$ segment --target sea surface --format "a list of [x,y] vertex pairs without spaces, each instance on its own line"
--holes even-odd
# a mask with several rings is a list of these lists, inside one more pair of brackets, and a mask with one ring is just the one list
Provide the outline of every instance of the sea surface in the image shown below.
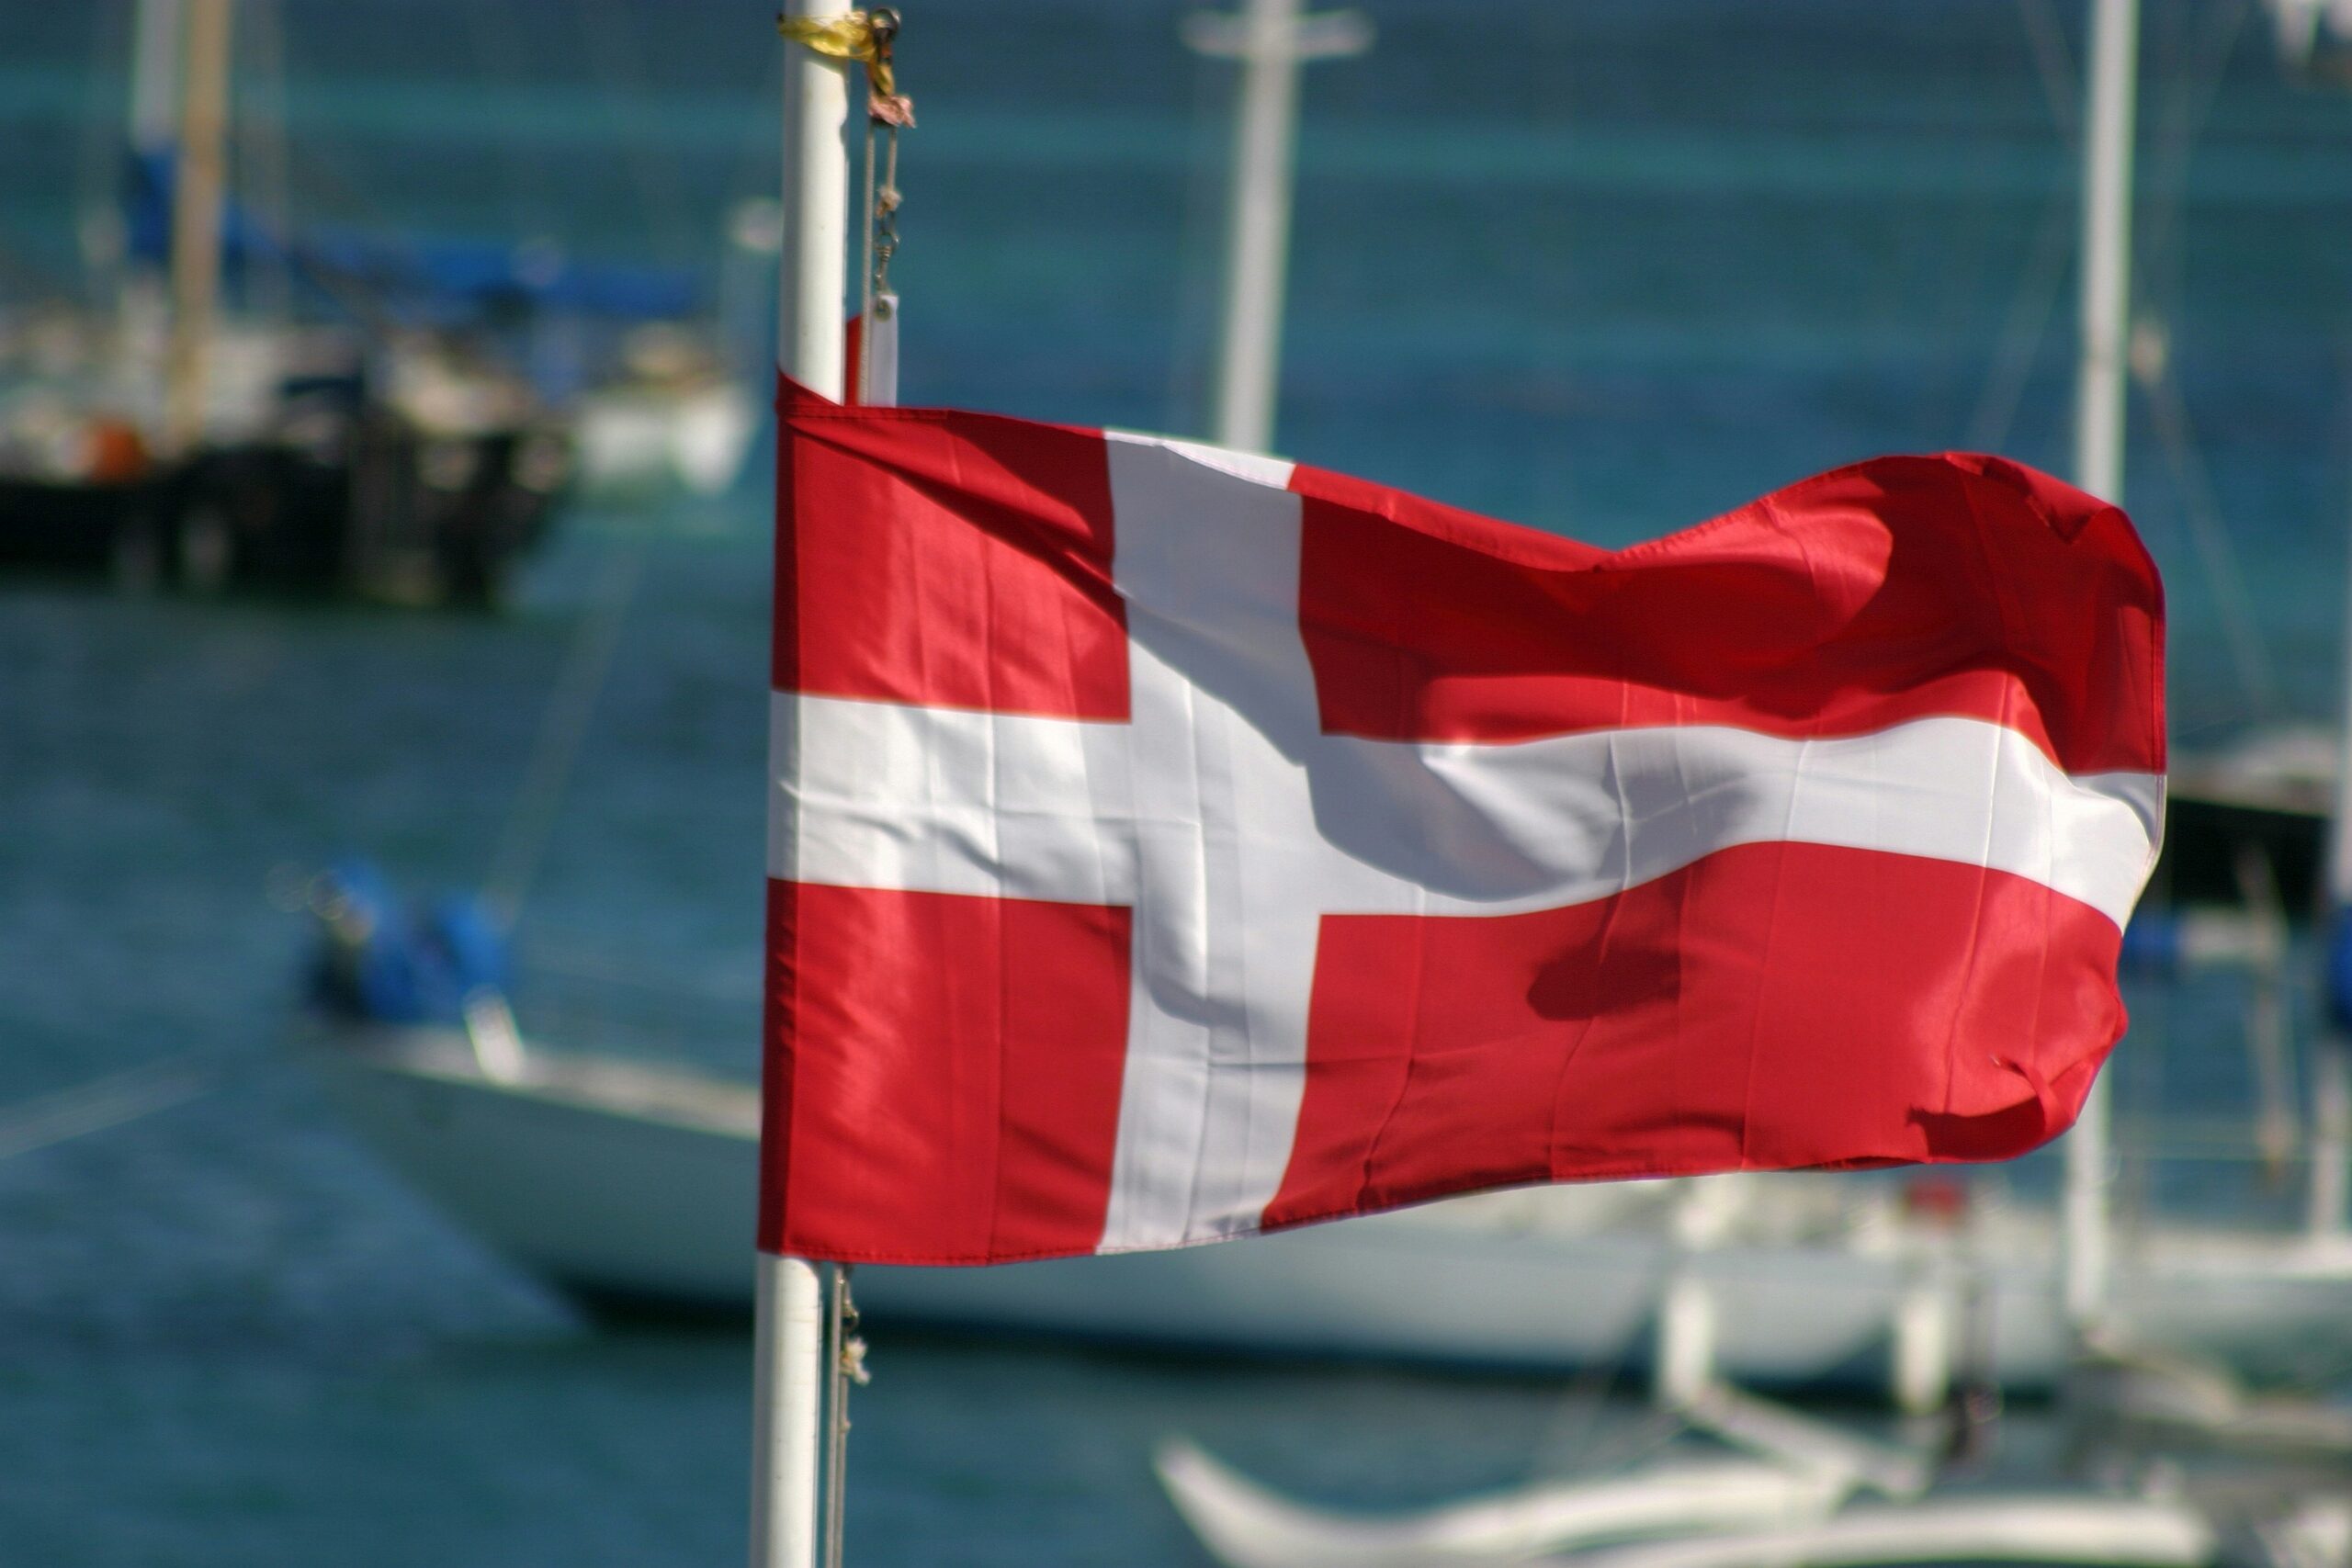
[[[0,580],[0,1568],[687,1564],[741,1560],[748,1462],[750,1351],[741,1332],[597,1325],[441,1221],[344,1132],[285,1045],[308,934],[283,895],[334,855],[363,851],[412,890],[472,885],[540,819],[516,806],[553,687],[598,616],[622,616],[619,649],[555,809],[520,930],[526,1027],[751,1072],[763,854],[767,500],[758,479],[720,500],[581,504],[497,616],[119,595],[93,583]],[[1985,446],[2062,470],[2066,459],[2080,6],[1866,0],[1378,0],[1375,51],[1307,73],[1280,445],[1295,456],[1609,545],[1668,533],[1806,473],[1883,451]],[[2256,718],[2332,714],[2352,503],[2352,96],[2289,80],[2256,6],[2147,0],[2141,145],[2142,363],[2127,497],[2171,584],[2176,739],[2211,744]],[[903,148],[906,399],[1188,433],[1201,424],[1229,70],[1180,47],[1178,6],[1131,0],[943,0],[910,7],[900,70],[922,118]],[[275,175],[288,215],[406,234],[551,241],[570,255],[714,269],[729,206],[775,186],[776,56],[767,6],[706,0],[248,0],[238,7],[246,166]],[[1181,1430],[1280,1484],[1328,1500],[1389,1506],[1625,1461],[1659,1438],[1621,1380],[1547,1381],[1112,1356],[878,1331],[854,1433],[851,1556],[867,1565],[1189,1564],[1200,1559],[1149,1478],[1154,1442]],[[0,0],[0,301],[82,295],[115,175],[129,6]],[[2135,1032],[2117,1061],[2127,1111],[2243,1105],[2236,991],[2134,987]],[[2214,1160],[2126,1185],[2210,1212],[2284,1213],[2243,1164]],[[1399,1291],[1473,1291],[1475,1280],[1398,1280]],[[2011,1461],[2048,1436],[2029,1417]]]

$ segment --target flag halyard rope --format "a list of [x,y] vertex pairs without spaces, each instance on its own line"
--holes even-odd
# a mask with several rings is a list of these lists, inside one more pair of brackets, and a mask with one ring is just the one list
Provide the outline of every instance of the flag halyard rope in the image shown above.
[[860,1317],[851,1292],[852,1265],[837,1264],[831,1269],[827,1324],[825,1465],[826,1503],[822,1513],[821,1568],[843,1568],[846,1443],[851,1424],[848,1408],[851,1387],[866,1385],[871,1378],[865,1365],[866,1343],[857,1332]]

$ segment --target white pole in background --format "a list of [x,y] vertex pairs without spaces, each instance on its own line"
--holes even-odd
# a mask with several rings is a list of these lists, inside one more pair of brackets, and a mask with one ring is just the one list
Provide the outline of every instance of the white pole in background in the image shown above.
[[2323,1016],[2326,1021],[2312,1060],[2312,1089],[2307,1230],[2320,1238],[2343,1235],[2352,1215],[2352,1043],[2334,1019],[2333,944],[2349,939],[2342,928],[2352,917],[2352,567],[2348,567],[2341,695],[2338,767],[2330,818],[2322,926],[2324,970],[2322,989]]
[[[783,216],[786,228],[780,271],[779,365],[783,372],[810,390],[838,400],[843,395],[843,334],[848,226],[848,156],[843,138],[850,99],[845,65],[787,42],[783,81]],[[818,1466],[823,1364],[823,1307],[818,1267],[806,1259],[758,1253],[751,1562],[753,1568],[816,1568],[820,1486]],[[831,15],[838,0],[786,0],[787,17]]]
[[1222,308],[1212,396],[1211,438],[1216,445],[1250,451],[1269,450],[1273,435],[1291,207],[1298,72],[1304,61],[1360,52],[1371,42],[1370,25],[1352,12],[1302,17],[1300,0],[1250,0],[1239,17],[1201,13],[1186,18],[1185,41],[1203,53],[1238,58],[1243,66],[1232,155]]
[[2121,504],[2128,340],[2138,0],[2094,0],[2081,223],[2080,328],[2073,478],[2077,486],[2108,502]]
[[1252,451],[1267,450],[1272,436],[1290,216],[1298,62],[1291,42],[1300,9],[1299,0],[1250,0],[1244,23],[1248,37],[1232,160],[1225,298],[1212,414],[1212,440],[1221,446]]
[[[2123,452],[2138,14],[2137,0],[2094,0],[2087,99],[2080,260],[2080,337],[2075,428],[2074,480],[2082,489],[2116,505],[2123,500]],[[2079,1333],[2096,1329],[2103,1314],[2109,1250],[2110,1090],[2104,1074],[2094,1085],[2065,1143],[2064,1300],[2069,1324]]]

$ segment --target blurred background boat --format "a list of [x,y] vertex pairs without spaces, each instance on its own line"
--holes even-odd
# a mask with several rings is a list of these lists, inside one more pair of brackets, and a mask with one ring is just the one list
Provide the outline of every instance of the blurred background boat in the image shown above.
[[[1991,1370],[2013,1391],[2050,1393],[2065,1375],[2073,1348],[2062,1292],[2061,1234],[2052,1207],[1973,1200],[1963,1179],[1937,1175],[1889,1186],[1829,1175],[1505,1192],[1215,1247],[970,1269],[860,1269],[859,1303],[874,1317],[1042,1337],[1265,1356],[1399,1360],[1550,1371],[1616,1366],[1669,1378],[1674,1314],[1708,1301],[1703,1357],[1724,1375],[1761,1387],[1845,1390],[1931,1410],[1992,1346]],[[740,1240],[753,1219],[758,1096],[740,1080],[526,1043],[493,994],[477,995],[467,1022],[327,1024],[309,1055],[338,1109],[420,1191],[501,1252],[593,1304],[619,1311],[749,1314],[752,1279]],[[2223,1362],[2256,1378],[2285,1379],[2344,1352],[2352,1310],[2352,1246],[2338,1236],[2273,1238],[2227,1224],[2136,1226],[2117,1240],[2112,1280],[2114,1326],[2133,1345]],[[402,911],[365,903],[360,889],[334,884],[319,894],[331,920],[401,940]],[[401,962],[382,950],[349,953],[336,962],[385,968]]]
[[[239,117],[232,95],[232,6],[224,0],[140,0],[134,17],[119,202],[84,214],[86,288],[61,292],[26,268],[0,294],[0,563],[111,573],[123,582],[217,592],[236,585],[416,603],[488,604],[502,597],[516,560],[540,542],[564,493],[717,495],[733,485],[756,430],[766,382],[741,350],[768,316],[775,242],[773,204],[752,203],[731,218],[715,303],[687,269],[575,262],[548,242],[435,239],[303,219],[294,209],[279,72],[247,84],[265,108]],[[283,59],[274,12],[260,9],[269,62]]]

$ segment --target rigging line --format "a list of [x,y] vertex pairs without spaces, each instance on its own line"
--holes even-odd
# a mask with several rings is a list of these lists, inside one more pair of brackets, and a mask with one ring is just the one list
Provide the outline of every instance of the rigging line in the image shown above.
[[882,220],[876,175],[876,124],[869,118],[865,127],[863,178],[860,199],[862,209],[859,230],[861,247],[858,317],[860,344],[854,386],[848,389],[855,403],[871,403],[871,385],[876,337],[876,303],[877,289],[875,261],[877,230]]
[[[2143,376],[2154,427],[2165,455],[2195,549],[2217,604],[2240,691],[2264,720],[2278,717],[2282,706],[2278,687],[2227,525],[2191,431],[2189,415],[2169,348],[2157,334],[2146,339],[2162,356],[2155,367]],[[2179,317],[2185,284],[2185,218],[2191,152],[2213,108],[2250,7],[2247,0],[2219,8],[2182,48],[2184,63],[2166,99],[2154,163],[2157,173],[2143,238],[2141,296],[2154,308],[2157,323]]]
[[[238,116],[236,149],[236,195],[245,210],[258,217],[266,232],[280,240],[293,232],[288,202],[284,39],[282,10],[277,0],[255,0],[249,7],[251,24],[240,29],[238,48],[251,67],[255,81],[244,96],[249,107]],[[246,309],[269,321],[284,321],[291,313],[293,264],[281,243],[266,247],[264,260],[247,254],[244,271]]]
[[[413,324],[417,317],[380,280],[369,275],[334,265],[285,232],[270,232],[264,227],[263,238],[287,255],[289,265],[374,340],[380,342],[397,328]],[[283,150],[290,175],[289,201],[299,182],[311,193],[304,202],[345,220],[387,230],[403,254],[413,255],[413,244],[405,238],[405,225],[392,219],[349,182],[334,164],[332,154],[321,155],[314,142],[308,141],[299,150],[289,145]]]
[[837,1263],[830,1267],[828,1319],[826,1338],[827,1388],[825,1397],[825,1501],[821,1523],[823,1568],[842,1568],[845,1519],[847,1441],[852,1424],[849,1412],[851,1388],[868,1384],[872,1379],[866,1366],[867,1345],[858,1331],[861,1319],[852,1293],[854,1265]]
[[[2051,191],[1999,334],[1984,383],[1968,425],[1967,445],[1976,451],[1996,451],[2007,439],[2031,375],[2072,259],[2074,202],[2063,183]],[[2018,0],[2018,10],[2044,96],[2061,140],[2069,150],[2079,150],[2080,136],[2073,89],[2073,64],[2064,36],[2046,0]]]
[[1968,425],[1967,446],[1974,451],[1996,452],[2008,437],[2062,289],[2073,252],[2072,234],[2073,204],[2064,189],[2056,189],[2048,197],[2031,248],[2000,331],[1982,392]]
[[724,979],[717,976],[690,976],[677,973],[673,965],[641,963],[587,944],[549,941],[545,935],[519,945],[518,956],[526,967],[593,984],[648,991],[674,998],[694,998],[729,1003],[756,1002],[763,992],[760,984],[730,973]]
[[[1530,1480],[1542,1481],[1600,1469],[1595,1455],[1604,1452],[1600,1426],[1634,1347],[1649,1329],[1648,1320],[1643,1319],[1611,1354],[1597,1358],[1574,1374],[1539,1439],[1532,1445],[1528,1472]],[[1671,1268],[1661,1266],[1648,1296],[1662,1297]]]
[[318,207],[332,220],[398,230],[408,225],[376,204],[345,166],[352,152],[347,139],[339,150],[330,147],[328,136],[313,126],[297,146],[289,144],[286,152],[289,175],[302,188],[289,191],[289,197],[302,198],[306,207]]
[[[486,97],[502,85],[528,86],[526,73],[513,69],[521,52],[514,48],[504,5],[493,3],[460,6],[470,43],[474,78]],[[510,203],[528,235],[542,233],[548,229],[542,198],[543,180],[537,138],[518,136],[503,139],[498,164]]]
[[2079,151],[2080,132],[2076,97],[2079,80],[2064,32],[2052,12],[2048,0],[2018,0],[2020,17],[2044,96],[2063,141],[2070,151]]
[[2175,313],[2183,287],[2185,247],[2182,240],[2189,162],[2194,145],[2210,118],[2251,6],[2251,0],[2233,0],[2233,4],[2207,14],[2213,17],[2201,40],[2184,47],[2187,62],[2167,96],[2154,164],[2159,172],[2142,247],[2148,286],[2140,290],[2145,297],[2164,299],[2167,316]]
[[655,243],[662,260],[674,264],[699,254],[678,192],[683,184],[675,154],[668,180],[655,164],[650,130],[655,118],[645,78],[640,69],[643,50],[631,23],[610,0],[590,0],[582,29],[591,51],[591,69],[618,97],[624,121],[632,129],[624,155],[644,219],[653,227]]
[[643,564],[643,545],[615,546],[608,557],[597,603],[582,626],[548,699],[525,778],[494,853],[483,897],[492,918],[503,929],[511,931],[535,880],[599,695],[605,685]]
[[2278,718],[2282,708],[2277,678],[2227,525],[2194,437],[2190,417],[2168,355],[2166,363],[2145,383],[2153,426],[2171,469],[2193,545],[2215,604],[2242,694],[2255,706],[2256,719]]
[[[1600,1424],[1638,1345],[1655,1332],[1657,1309],[1687,1259],[1687,1252],[1677,1245],[1663,1248],[1641,1298],[1653,1303],[1650,1314],[1638,1319],[1611,1353],[1597,1359],[1575,1373],[1533,1453],[1529,1469],[1531,1479],[1550,1479],[1578,1472],[1626,1468],[1657,1452],[1688,1427],[1679,1417],[1669,1417],[1663,1431],[1658,1429],[1659,1412],[1653,1410],[1647,1419],[1634,1424],[1630,1436],[1621,1431],[1604,1440]],[[1670,1230],[1679,1184],[1659,1184],[1664,1196],[1657,1213],[1645,1216],[1656,1230]]]
[[[737,193],[749,192],[763,195],[779,188],[779,145],[763,113],[746,113],[741,117],[743,127],[732,150],[726,156],[728,172],[719,189],[730,215],[740,198]],[[783,51],[763,51],[763,74],[755,94],[763,106],[778,102],[784,62]]]
[[224,1081],[232,1054],[206,1049],[187,1052],[100,1077],[0,1109],[0,1160],[6,1160],[157,1114],[210,1092]]
[[127,28],[113,25],[128,15],[120,6],[92,6],[94,55],[85,69],[74,185],[74,227],[84,277],[93,291],[86,302],[103,308],[114,302],[94,291],[112,288],[129,264],[127,226],[123,222],[116,192],[122,163],[112,117],[119,90],[119,79],[108,76],[106,67],[131,52]]

